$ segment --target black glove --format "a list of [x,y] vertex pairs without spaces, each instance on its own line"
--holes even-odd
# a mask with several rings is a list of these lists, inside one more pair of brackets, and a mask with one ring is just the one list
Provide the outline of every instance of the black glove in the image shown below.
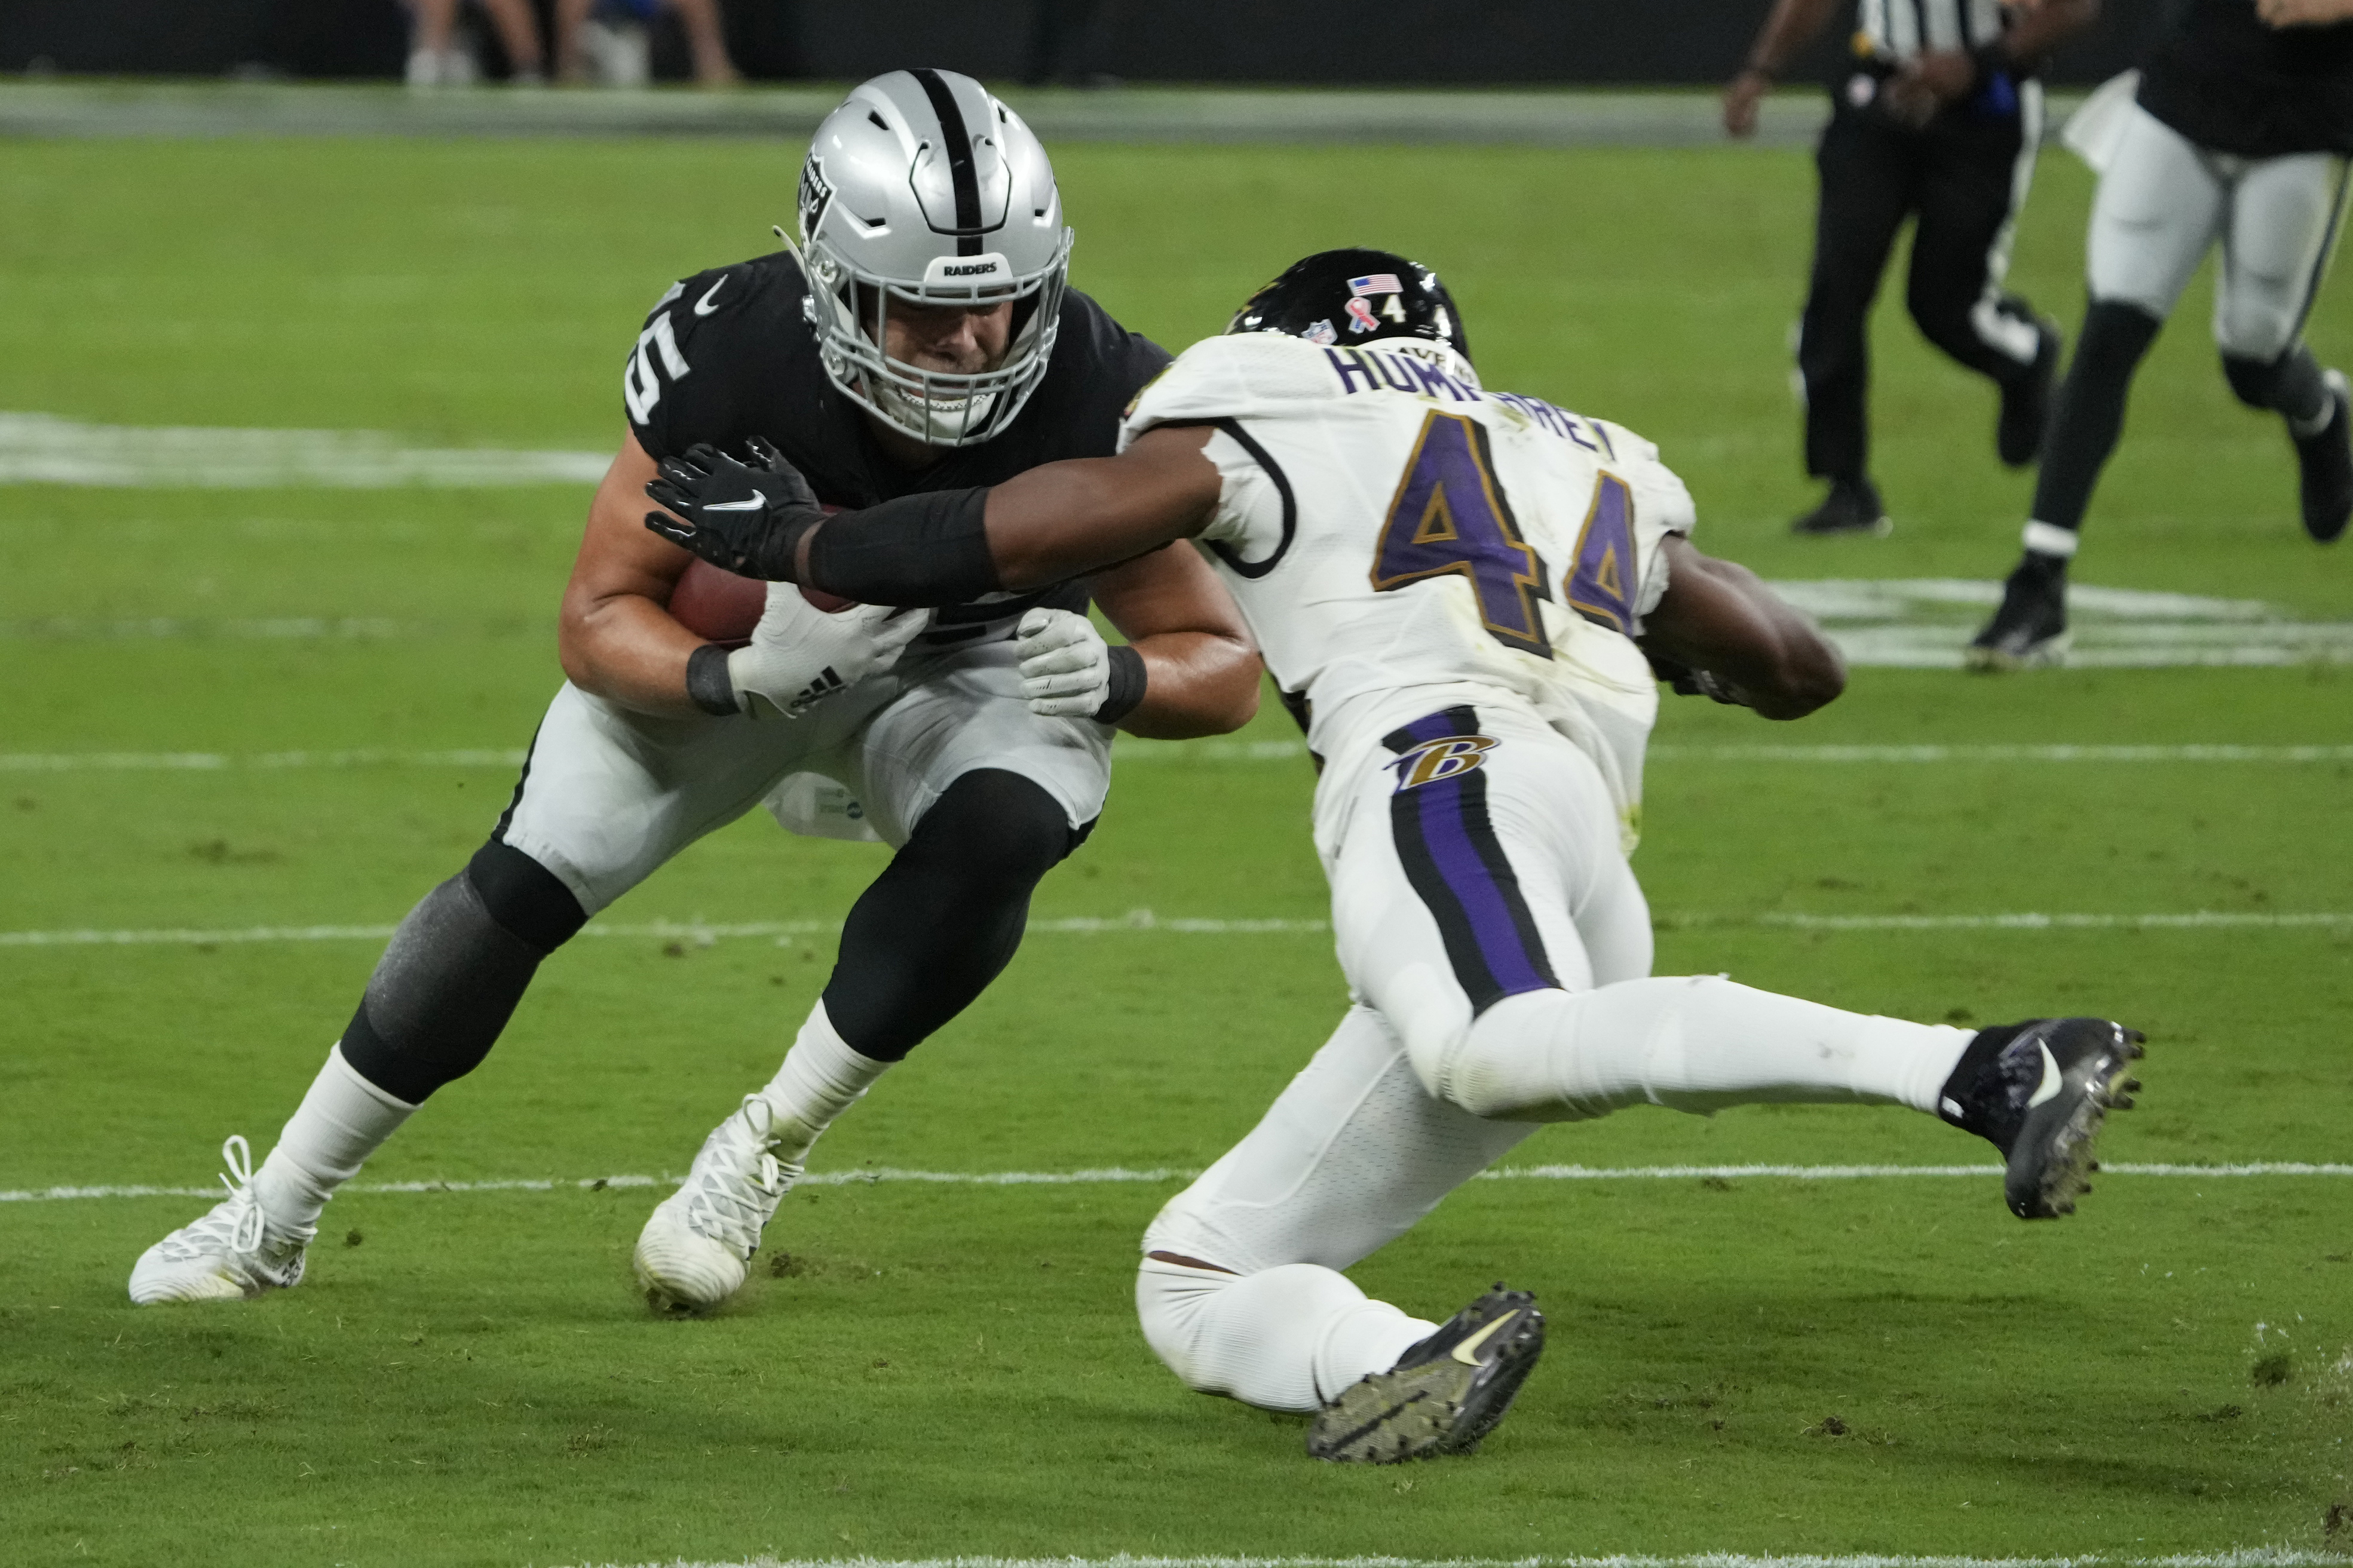
[[1696,668],[1645,647],[1644,652],[1655,677],[1669,683],[1672,690],[1679,695],[1704,696],[1720,704],[1747,706],[1746,699],[1732,686],[1712,671]]
[[805,478],[770,444],[755,436],[745,446],[756,467],[739,462],[707,443],[694,445],[681,457],[662,459],[659,478],[646,486],[647,496],[669,510],[647,513],[645,526],[720,568],[743,576],[771,581],[797,582],[793,561],[799,540],[826,515]]

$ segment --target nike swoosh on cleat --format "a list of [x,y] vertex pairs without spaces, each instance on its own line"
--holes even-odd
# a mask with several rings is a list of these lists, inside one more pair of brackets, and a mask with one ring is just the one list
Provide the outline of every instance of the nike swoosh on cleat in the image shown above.
[[716,308],[712,301],[728,279],[723,276],[693,305],[693,313],[700,318],[712,313]]
[[[737,502],[707,504],[701,509],[706,511],[749,511],[764,508],[767,502],[765,494],[755,489],[749,500]],[[2049,1056],[2046,1048],[2046,1060]]]
[[2057,1095],[2063,1086],[2063,1077],[2053,1055],[2045,1043],[2040,1046],[2042,1057],[2043,1071],[2040,1085],[2028,1102],[2028,1109],[2039,1107]]
[[1514,1310],[1492,1322],[1466,1340],[1455,1346],[1450,1353],[1452,1358],[1464,1364],[1476,1367],[1481,1364],[1474,1352],[1482,1344],[1519,1315],[1519,1310]]

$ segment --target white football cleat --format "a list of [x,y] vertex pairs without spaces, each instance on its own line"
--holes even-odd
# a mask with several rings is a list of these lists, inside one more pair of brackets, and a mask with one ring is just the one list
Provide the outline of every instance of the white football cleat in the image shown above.
[[129,1293],[134,1303],[143,1305],[198,1300],[250,1299],[274,1289],[289,1289],[300,1283],[304,1271],[307,1246],[316,1230],[290,1235],[271,1233],[254,1193],[248,1144],[241,1135],[232,1135],[222,1147],[228,1172],[220,1178],[229,1195],[197,1221],[174,1231],[142,1254],[130,1277]]
[[740,1111],[721,1123],[706,1139],[681,1188],[659,1205],[641,1230],[632,1265],[652,1307],[664,1310],[700,1311],[717,1306],[742,1287],[763,1229],[792,1183],[772,1153],[774,1109],[757,1093],[746,1096]]

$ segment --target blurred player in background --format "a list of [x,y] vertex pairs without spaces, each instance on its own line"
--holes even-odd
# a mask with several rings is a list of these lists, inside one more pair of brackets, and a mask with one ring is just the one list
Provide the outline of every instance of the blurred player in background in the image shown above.
[[2137,82],[2120,77],[2071,121],[2067,138],[2102,171],[2087,239],[2088,306],[2066,382],[2058,397],[2019,563],[2009,577],[2000,609],[1969,647],[1971,666],[2002,671],[2061,662],[2066,650],[2065,577],[2097,477],[2119,438],[2129,385],[2140,361],[2210,247],[2221,248],[2212,328],[2226,380],[2242,404],[2281,416],[2299,466],[2302,524],[2316,542],[2336,541],[2353,514],[2353,462],[2345,375],[2320,367],[2301,335],[2343,219],[2353,130],[2353,0],[2191,0],[2157,44]]
[[829,521],[793,476],[699,451],[665,468],[648,524],[728,566],[896,604],[941,604],[1048,583],[1187,537],[1219,564],[1321,767],[1313,823],[1354,1008],[1247,1138],[1163,1210],[1146,1233],[1136,1296],[1146,1340],[1189,1385],[1273,1409],[1313,1411],[1309,1451],[1330,1459],[1390,1460],[1470,1448],[1499,1419],[1543,1343],[1533,1299],[1498,1286],[1440,1325],[1366,1297],[1343,1274],[1545,1122],[1584,1120],[1644,1101],[1700,1112],[1755,1100],[1905,1104],[1984,1137],[2006,1154],[2009,1205],[2028,1219],[2072,1211],[2106,1108],[2126,1104],[2137,1037],[2104,1019],[2043,1019],[1972,1031],[1852,1014],[1704,976],[1652,980],[1649,911],[1630,866],[1658,662],[1683,689],[1795,719],[1838,696],[1844,672],[1831,646],[1749,573],[1692,549],[1693,501],[1651,444],[1621,427],[1480,385],[1454,304],[1429,270],[1386,251],[1344,250],[1306,258],[1249,300],[1224,335],[1192,346],[1128,413],[1119,458],[1052,465],[987,490],[908,497]]
[[[1831,86],[1832,115],[1817,149],[1820,191],[1813,263],[1797,353],[1805,395],[1804,453],[1808,474],[1831,483],[1825,500],[1792,525],[1799,534],[1883,533],[1892,525],[1869,471],[1867,317],[1897,232],[1907,216],[1915,218],[1906,300],[1922,334],[1957,362],[1993,380],[2001,392],[1996,446],[2002,462],[2021,467],[2036,458],[2062,342],[2056,328],[2004,287],[2014,226],[2030,185],[2043,116],[2037,71],[2045,54],[2094,19],[2098,0],[2041,0],[2006,6],[1992,0],[1861,0],[1851,61]],[[1723,122],[1735,137],[1753,133],[1759,102],[1784,68],[1820,32],[1843,0],[1776,0],[1744,67],[1724,93]]]
[[[967,77],[916,69],[870,80],[819,126],[798,189],[805,257],[778,254],[703,273],[670,288],[647,320],[624,375],[630,433],[598,492],[563,605],[560,650],[568,677],[538,730],[512,802],[469,867],[429,894],[398,928],[349,1026],[259,1171],[233,1137],[231,1196],[142,1256],[129,1286],[137,1302],[237,1298],[298,1284],[322,1205],[433,1091],[480,1064],[546,955],[686,846],[763,803],[795,830],[888,840],[898,853],[849,913],[834,973],[774,1078],[708,1136],[683,1186],[648,1220],[634,1263],[657,1304],[708,1308],[737,1289],[763,1229],[819,1133],[894,1062],[967,1005],[1013,956],[1036,882],[1083,840],[1104,804],[1113,724],[1161,737],[1225,731],[1254,712],[1260,666],[1230,600],[1190,549],[1153,550],[1090,575],[912,615],[863,605],[828,615],[790,587],[770,589],[748,644],[729,651],[674,616],[693,557],[642,528],[643,493],[659,461],[699,443],[775,443],[838,504],[990,484],[1043,461],[1113,451],[1121,409],[1167,358],[1064,283],[1071,240],[1046,153],[1022,122]],[[1130,646],[1108,648],[1085,615],[1090,591]]]

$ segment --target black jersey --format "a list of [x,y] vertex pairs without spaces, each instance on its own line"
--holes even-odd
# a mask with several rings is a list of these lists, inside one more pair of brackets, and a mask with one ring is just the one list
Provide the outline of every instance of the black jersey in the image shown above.
[[2158,40],[2145,65],[2137,100],[2148,112],[2200,146],[2242,156],[2267,157],[2312,153],[2353,153],[2353,23],[2274,29],[2259,20],[2253,0],[2191,0]]
[[[780,252],[696,275],[671,287],[649,315],[624,370],[624,398],[631,430],[645,451],[659,461],[704,441],[740,457],[744,441],[756,435],[773,443],[806,476],[821,503],[845,509],[861,509],[904,494],[996,484],[1044,462],[1113,455],[1124,408],[1171,358],[1152,341],[1125,331],[1089,297],[1072,289],[1064,290],[1058,335],[1046,373],[1014,421],[987,441],[945,450],[931,466],[911,470],[890,460],[872,434],[865,411],[841,395],[821,367],[818,334],[803,315],[806,283],[791,257]],[[929,643],[955,640],[1037,604],[1083,611],[1086,590],[1075,584],[937,612]]]

